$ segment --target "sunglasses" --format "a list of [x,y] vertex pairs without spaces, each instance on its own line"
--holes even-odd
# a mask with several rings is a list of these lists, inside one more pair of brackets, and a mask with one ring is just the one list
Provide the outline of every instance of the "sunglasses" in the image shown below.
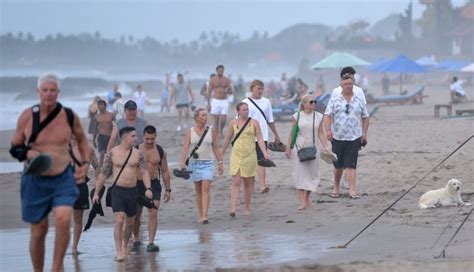
[[313,100],[309,101],[310,104],[317,104],[317,101]]
[[350,105],[348,104],[346,104],[345,109],[346,107],[345,112],[347,114],[349,114]]

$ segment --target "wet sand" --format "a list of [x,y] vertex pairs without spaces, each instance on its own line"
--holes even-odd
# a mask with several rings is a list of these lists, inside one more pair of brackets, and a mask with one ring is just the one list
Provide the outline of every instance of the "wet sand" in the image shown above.
[[[282,153],[272,153],[271,157],[278,166],[267,172],[268,185],[272,188],[269,194],[253,194],[251,217],[243,217],[239,208],[235,220],[228,215],[231,179],[228,173],[228,151],[224,175],[213,182],[209,225],[198,225],[193,183],[172,177],[172,201],[161,206],[159,213],[159,228],[156,241],[162,250],[158,253],[147,253],[143,249],[137,254],[133,254],[125,264],[113,262],[114,252],[112,232],[113,222],[111,210],[106,208],[106,217],[97,217],[91,230],[83,235],[79,247],[84,252],[76,260],[68,254],[65,261],[67,271],[110,270],[150,271],[167,270],[212,270],[217,268],[298,271],[424,271],[468,271],[474,269],[473,217],[467,221],[446,252],[446,258],[435,259],[471,208],[450,207],[424,211],[417,208],[418,199],[425,191],[444,187],[449,178],[457,178],[463,182],[463,199],[474,203],[474,140],[468,143],[437,169],[345,249],[327,249],[336,245],[345,243],[464,141],[474,133],[474,118],[434,119],[433,104],[446,103],[447,95],[443,88],[430,87],[426,92],[427,97],[422,105],[382,105],[371,121],[369,132],[369,144],[361,151],[358,164],[357,189],[364,197],[358,200],[348,200],[347,190],[342,190],[343,196],[338,199],[330,198],[331,186],[331,166],[321,162],[321,185],[319,193],[312,196],[313,208],[297,212],[297,200],[291,177],[291,164]],[[28,225],[20,221],[19,173],[0,174],[1,232],[0,265],[20,272],[30,268],[28,253]],[[181,138],[175,129],[175,119],[171,114],[146,117],[158,127],[158,142],[164,146],[172,161],[176,161],[180,150]],[[278,122],[277,126],[283,139],[288,138],[289,122]],[[48,234],[47,270],[51,260],[52,232]],[[449,222],[459,209],[462,209],[438,242],[434,244]],[[454,109],[474,108],[474,103],[454,105]],[[11,161],[3,150],[0,155],[1,161]],[[472,87],[466,89],[469,97],[474,97]],[[1,132],[2,144],[9,132]]]

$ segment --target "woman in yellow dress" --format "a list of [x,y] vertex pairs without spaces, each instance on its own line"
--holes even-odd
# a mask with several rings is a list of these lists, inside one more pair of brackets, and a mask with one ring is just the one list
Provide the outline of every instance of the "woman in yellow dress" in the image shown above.
[[[250,203],[252,194],[254,190],[254,183],[257,172],[257,158],[255,146],[255,137],[264,155],[265,160],[269,158],[263,139],[260,127],[257,121],[249,118],[249,109],[247,103],[241,102],[236,105],[238,118],[233,120],[228,127],[228,131],[224,140],[221,154],[223,155],[232,139],[233,145],[230,161],[230,173],[232,177],[231,196],[231,201],[230,216],[235,217],[242,179],[244,184],[244,206],[243,215],[247,217],[250,213]],[[235,137],[243,127],[243,131],[234,142]]]

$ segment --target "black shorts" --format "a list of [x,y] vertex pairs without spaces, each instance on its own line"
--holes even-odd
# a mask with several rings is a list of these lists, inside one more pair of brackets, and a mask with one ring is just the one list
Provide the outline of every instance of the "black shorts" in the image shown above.
[[189,108],[189,103],[186,103],[182,104],[176,104],[176,109],[183,108]]
[[[257,160],[260,160],[264,159],[264,155],[258,144],[258,142],[256,142],[256,146]],[[268,151],[267,145],[268,143],[267,141],[263,142],[265,143],[265,147]]]
[[90,208],[89,199],[89,191],[88,186],[86,183],[82,183],[80,184],[76,184],[79,191],[79,195],[73,206],[73,209],[76,210],[86,210]]
[[137,200],[138,194],[137,187],[133,187],[129,188],[121,187],[116,185],[113,188],[111,195],[111,204],[113,212],[123,212],[129,217],[135,216],[137,212]]
[[106,152],[108,143],[110,139],[110,136],[99,134],[98,133],[97,140],[98,148],[98,152]]
[[358,156],[358,153],[361,148],[361,137],[353,141],[346,141],[332,140],[332,151],[337,155],[338,159],[334,164],[335,169],[346,168],[356,169]]
[[[161,181],[155,178],[156,179],[151,180],[151,186],[153,195],[152,199],[154,200],[158,200],[159,201],[161,199],[162,187],[160,182]],[[144,196],[145,196],[146,190],[145,186],[142,180],[138,180],[137,183],[138,194]],[[141,206],[143,205],[137,204]]]

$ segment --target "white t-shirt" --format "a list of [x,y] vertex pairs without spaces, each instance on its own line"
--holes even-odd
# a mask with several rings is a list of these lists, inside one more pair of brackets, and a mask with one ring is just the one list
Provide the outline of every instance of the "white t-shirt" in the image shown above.
[[141,91],[141,93],[137,91],[135,91],[133,97],[133,99],[136,103],[139,110],[144,110],[145,108],[145,104],[148,99],[147,95],[145,91]]
[[457,81],[451,84],[450,89],[451,87],[451,90],[461,95],[461,96],[465,96],[465,92],[462,86],[463,82],[460,80],[458,81]]
[[269,130],[267,122],[268,119],[268,123],[274,123],[273,114],[271,103],[267,98],[263,97],[259,99],[252,99],[260,108],[266,116],[267,121],[262,114],[252,102],[247,98],[243,99],[242,102],[248,103],[249,109],[249,117],[258,121],[262,132],[262,136],[264,141],[268,141],[269,137]]
[[[363,89],[355,85],[353,85],[353,89],[354,95],[358,97],[362,100],[365,105],[367,104],[365,96]],[[331,96],[332,97],[337,94],[341,94],[342,92],[342,88],[343,87],[339,86],[335,88],[332,93]]]

